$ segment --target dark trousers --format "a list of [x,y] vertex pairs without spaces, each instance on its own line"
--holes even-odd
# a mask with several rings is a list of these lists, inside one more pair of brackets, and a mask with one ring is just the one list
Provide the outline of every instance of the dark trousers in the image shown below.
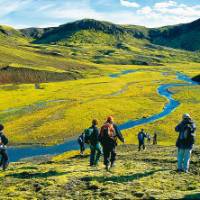
[[83,143],[79,143],[80,147],[80,153],[83,153],[85,150],[85,144]]
[[114,146],[110,147],[106,146],[103,146],[104,160],[104,165],[108,166],[111,162],[111,165],[113,165],[116,159],[116,147]]
[[6,165],[7,165],[8,161],[8,155],[6,150],[4,149],[2,150],[0,150],[1,159],[0,162],[0,166],[1,164],[4,170]]
[[145,145],[144,141],[139,141],[139,145],[138,149],[140,152],[141,148],[142,147],[144,151],[145,147]]

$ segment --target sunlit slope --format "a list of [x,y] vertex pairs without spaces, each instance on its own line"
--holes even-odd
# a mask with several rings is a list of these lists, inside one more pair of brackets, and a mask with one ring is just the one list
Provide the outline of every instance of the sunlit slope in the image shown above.
[[200,185],[199,181],[200,165],[199,156],[200,150],[196,149],[193,153],[190,174],[178,174],[176,171],[176,151],[174,147],[155,147],[149,146],[147,151],[138,153],[136,145],[123,145],[117,149],[118,155],[116,165],[111,172],[106,172],[101,161],[98,167],[89,167],[89,154],[83,157],[77,156],[78,152],[71,152],[51,158],[41,158],[34,161],[15,163],[11,163],[8,170],[1,174],[1,199],[62,199],[98,199],[102,200],[113,199],[181,199],[185,198],[190,199],[199,199],[200,195]]

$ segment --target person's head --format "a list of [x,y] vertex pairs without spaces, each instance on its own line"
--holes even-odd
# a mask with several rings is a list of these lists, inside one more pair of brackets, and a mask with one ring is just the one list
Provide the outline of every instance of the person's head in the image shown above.
[[4,127],[1,123],[0,126],[0,131],[3,131]]
[[187,120],[191,119],[190,115],[188,113],[184,113],[186,114],[183,114],[182,118],[183,120]]
[[92,125],[95,126],[99,125],[98,124],[98,121],[95,119],[92,120]]
[[144,132],[144,129],[142,127],[141,132]]
[[113,123],[114,120],[112,116],[108,116],[107,121],[109,123]]

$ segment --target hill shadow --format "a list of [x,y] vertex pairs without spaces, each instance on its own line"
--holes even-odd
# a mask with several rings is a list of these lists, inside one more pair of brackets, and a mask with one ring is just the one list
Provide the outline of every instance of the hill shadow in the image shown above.
[[10,177],[22,179],[40,178],[46,178],[55,176],[59,176],[69,173],[67,172],[59,172],[51,170],[51,171],[46,172],[42,173],[43,172],[39,173],[32,173],[26,172],[16,173],[8,175],[6,176],[9,177]]
[[165,171],[169,169],[160,169],[158,170],[153,170],[146,172],[142,173],[138,173],[129,175],[115,176],[108,177],[102,176],[96,177],[92,177],[86,176],[88,177],[84,177],[80,180],[88,182],[89,181],[96,181],[101,183],[105,182],[110,181],[118,183],[123,183],[131,181],[140,179],[146,177],[150,176],[156,173],[157,172]]

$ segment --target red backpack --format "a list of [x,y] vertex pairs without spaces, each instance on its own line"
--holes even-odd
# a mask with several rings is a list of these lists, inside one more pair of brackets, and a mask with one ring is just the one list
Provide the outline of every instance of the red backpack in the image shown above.
[[101,138],[106,138],[104,137],[109,138],[113,140],[116,140],[116,132],[114,127],[113,124],[107,123],[105,123],[101,128],[100,134]]

